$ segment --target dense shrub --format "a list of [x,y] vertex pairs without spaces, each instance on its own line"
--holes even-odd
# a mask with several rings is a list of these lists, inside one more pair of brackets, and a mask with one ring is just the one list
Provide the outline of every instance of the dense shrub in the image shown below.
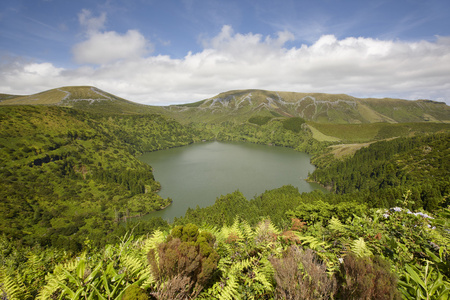
[[344,260],[340,267],[340,271],[337,276],[339,289],[338,290],[338,294],[341,299],[378,299],[382,300],[391,299],[402,299],[397,289],[397,278],[395,274],[391,273],[389,264],[381,258],[377,256],[371,257],[358,257],[352,254],[350,254],[344,257]]
[[250,123],[252,123],[258,125],[264,125],[268,123],[272,118],[273,117],[267,116],[254,116],[256,117],[252,117],[247,121]]
[[212,247],[215,241],[214,236],[207,232],[199,232],[197,226],[192,224],[174,227],[166,242],[160,244],[157,250],[151,250],[148,254],[148,260],[152,271],[159,285],[158,290],[155,296],[162,299],[168,296],[177,298],[183,295],[194,297],[200,293],[204,287],[208,285],[215,274],[219,257],[217,253]]
[[145,291],[146,290],[141,289],[138,285],[131,285],[131,286],[127,288],[123,296],[122,300],[148,300],[149,298]]
[[291,118],[286,119],[288,120],[283,121],[283,128],[297,133],[301,131],[302,127],[302,123],[303,125],[305,122],[305,120],[299,117],[293,117]]
[[306,299],[310,300],[315,299],[332,299],[336,289],[336,281],[334,277],[328,277],[326,264],[319,261],[314,253],[310,248],[304,251],[295,246],[291,246],[286,253],[283,258],[273,258],[270,260],[275,270],[276,289],[275,294],[276,299]]

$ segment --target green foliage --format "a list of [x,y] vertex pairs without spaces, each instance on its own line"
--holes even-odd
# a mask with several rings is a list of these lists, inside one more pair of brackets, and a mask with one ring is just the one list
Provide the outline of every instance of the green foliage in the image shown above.
[[309,176],[312,180],[317,181],[327,186],[331,186],[333,191],[340,194],[346,194],[364,192],[368,195],[362,202],[366,203],[371,207],[389,207],[397,205],[395,200],[403,196],[405,190],[411,190],[408,208],[413,209],[423,208],[429,211],[435,210],[441,205],[445,205],[443,200],[449,193],[448,189],[450,145],[449,134],[436,134],[409,138],[400,138],[389,141],[378,142],[359,150],[351,157],[340,161],[336,161],[322,168],[316,170]]
[[[181,298],[224,299],[269,299],[276,297],[307,299],[398,298],[396,275],[401,279],[398,286],[405,298],[448,299],[450,269],[449,198],[449,137],[447,124],[427,123],[391,124],[383,123],[348,125],[342,123],[421,119],[426,108],[429,118],[446,119],[446,110],[434,111],[439,104],[420,102],[420,106],[381,100],[364,101],[340,94],[340,101],[326,94],[302,95],[301,102],[295,94],[260,91],[238,91],[182,107],[144,108],[90,87],[48,91],[38,97],[47,104],[54,103],[54,97],[69,95],[65,103],[91,113],[64,107],[38,106],[0,107],[0,114],[0,270],[0,289],[4,299],[75,299],[79,298],[102,299],[172,299]],[[169,205],[171,200],[159,197],[156,192],[161,188],[153,176],[151,167],[135,158],[143,152],[170,148],[211,139],[249,142],[289,147],[316,155],[318,169],[309,178],[329,187],[334,193],[316,192],[301,194],[291,185],[272,190],[248,200],[238,191],[221,197],[211,207],[190,209],[171,226],[160,218],[142,222],[135,218]],[[417,136],[377,142],[342,160],[334,160],[326,147],[331,144],[318,142],[302,118],[334,124],[309,123],[314,129],[328,135],[351,141],[371,141],[413,134]],[[395,111],[380,104],[395,103],[401,107]],[[176,117],[180,122],[161,115],[146,113],[152,111]],[[96,101],[76,101],[86,95]],[[29,97],[17,99],[7,96],[8,100],[29,101]],[[334,280],[335,276],[339,281],[337,295]]]
[[309,224],[313,224],[317,222],[326,224],[330,220],[334,218],[338,218],[340,220],[346,220],[349,218],[353,218],[353,216],[362,216],[367,210],[367,206],[363,204],[359,204],[354,202],[341,202],[338,204],[331,204],[320,200],[312,203],[301,203],[293,210],[288,211],[287,213],[290,217],[295,218],[301,219]]
[[88,257],[86,252],[80,256],[72,259],[65,263],[56,265],[53,270],[46,278],[46,283],[41,289],[37,299],[48,299],[57,295],[61,299],[79,299],[83,298],[98,299],[121,299],[128,289],[135,289],[136,285],[144,289],[148,288],[154,281],[147,264],[143,245],[141,240],[134,241],[131,236],[125,236],[120,244],[114,246],[110,245],[105,248],[102,253],[96,253]]
[[268,259],[268,253],[275,255],[282,250],[277,247],[277,240],[276,236],[279,231],[268,221],[260,223],[255,230],[247,222],[236,219],[232,226],[224,226],[216,233],[217,243],[217,252],[221,258],[218,264],[218,268],[221,273],[220,279],[207,291],[203,294],[206,298],[221,299],[251,299],[265,297],[273,293],[273,268]]
[[351,248],[351,251],[358,257],[367,257],[372,255],[373,254],[367,246],[363,238],[361,237],[358,239],[353,241]]
[[444,280],[444,276],[437,270],[433,268],[429,261],[427,261],[425,266],[421,267],[406,265],[404,273],[399,283],[400,285],[400,290],[405,298],[426,299],[448,299],[450,292],[450,282]]
[[293,118],[289,118],[283,121],[283,128],[297,133],[301,131],[302,130],[302,126],[305,122],[305,120],[299,117],[291,117]]
[[6,296],[6,299],[16,300],[27,299],[31,299],[31,296],[27,290],[23,282],[23,278],[16,278],[21,274],[8,274],[6,267],[1,266],[0,269],[0,291],[2,294],[2,298]]
[[149,299],[149,297],[145,291],[137,285],[132,284],[128,289],[127,289],[123,295],[123,296],[122,300],[145,300]]
[[253,116],[255,117],[251,117],[248,121],[250,123],[258,125],[264,125],[268,123],[273,117],[269,116]]
[[143,152],[184,145],[197,141],[204,137],[201,133],[158,115],[107,116],[90,114],[66,108],[31,106],[19,106],[17,107],[1,107],[0,112],[1,127],[0,136],[0,175],[3,179],[0,183],[0,196],[2,200],[0,204],[0,232],[11,238],[22,240],[25,244],[32,245],[36,243],[46,246],[60,247],[72,251],[80,251],[87,236],[97,247],[104,244],[115,235],[106,235],[112,230],[120,231],[120,222],[136,216],[141,216],[170,205],[171,199],[163,199],[155,193],[161,188],[153,176],[151,167],[140,161],[134,156]]

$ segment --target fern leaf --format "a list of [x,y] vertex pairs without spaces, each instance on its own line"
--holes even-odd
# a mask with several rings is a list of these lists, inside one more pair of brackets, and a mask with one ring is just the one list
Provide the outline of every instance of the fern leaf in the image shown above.
[[354,240],[351,246],[351,251],[358,256],[361,257],[371,256],[373,254],[367,246],[363,238],[361,237],[358,239]]
[[0,290],[2,294],[6,295],[6,299],[16,300],[27,299],[31,297],[22,281],[17,279],[17,277],[12,274],[8,274],[6,267],[0,267]]
[[230,274],[226,282],[226,284],[223,288],[219,295],[219,299],[222,300],[230,300],[241,299],[240,295],[238,291],[239,286],[237,278],[232,274]]
[[266,290],[271,291],[273,290],[273,286],[270,282],[271,278],[273,278],[274,270],[272,264],[266,259],[268,258],[264,258],[259,261],[259,266],[258,266],[252,269],[255,274],[255,280],[260,282],[265,288]]
[[122,257],[122,263],[126,269],[129,275],[135,278],[139,282],[144,282],[146,287],[155,281],[146,263],[140,258],[132,255],[129,253]]
[[245,239],[252,239],[255,235],[255,233],[252,228],[246,220],[243,220],[241,223],[240,230],[241,236]]
[[155,249],[159,246],[158,245],[165,241],[166,237],[164,233],[162,231],[158,230],[156,230],[151,237],[146,240],[145,240],[142,250],[145,254],[149,252],[151,249]]
[[342,224],[340,220],[334,217],[333,216],[329,222],[328,228],[333,231],[340,233],[344,233],[347,232],[348,228],[343,224]]
[[308,245],[310,249],[317,251],[321,249],[319,248],[323,248],[325,249],[329,247],[330,246],[326,244],[326,242],[318,240],[316,237],[312,236],[303,236],[298,233],[296,233],[297,237],[302,241],[302,245]]

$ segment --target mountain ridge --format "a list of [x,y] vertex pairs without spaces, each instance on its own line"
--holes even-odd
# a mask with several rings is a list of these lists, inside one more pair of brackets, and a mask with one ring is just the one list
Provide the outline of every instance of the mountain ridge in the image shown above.
[[[358,98],[344,94],[306,93],[266,91],[262,90],[237,90],[221,93],[216,96],[200,101],[184,105],[171,105],[171,111],[184,115],[189,113],[201,118],[205,111],[217,115],[226,111],[238,120],[240,115],[261,113],[269,116],[268,112],[274,117],[300,117],[310,121],[325,123],[354,124],[384,122],[390,123],[413,122],[450,122],[450,109],[445,103],[428,100],[418,100],[414,101],[388,98],[379,99],[375,98]],[[220,117],[216,118],[221,121]]]
[[342,124],[385,123],[426,122],[450,123],[450,107],[444,103],[431,100],[410,100],[387,98],[359,98],[344,94],[306,93],[253,89],[233,90],[221,93],[213,97],[195,102],[178,105],[160,106],[146,105],[127,100],[92,86],[67,86],[53,89],[30,95],[18,95],[0,94],[0,105],[53,105],[64,106],[93,112],[129,114],[157,113],[169,116],[183,123],[198,121],[216,123],[231,121],[238,123],[246,122],[252,116],[262,116],[276,118],[300,117],[306,120],[321,123]]

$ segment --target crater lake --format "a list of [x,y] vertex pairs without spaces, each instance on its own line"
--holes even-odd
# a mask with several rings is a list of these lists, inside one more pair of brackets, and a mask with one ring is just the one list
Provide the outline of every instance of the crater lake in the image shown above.
[[139,159],[153,167],[155,180],[160,181],[162,189],[158,194],[164,198],[171,198],[174,202],[163,210],[151,213],[145,217],[160,217],[170,222],[176,217],[183,216],[188,208],[205,207],[214,204],[216,198],[238,190],[248,199],[260,194],[267,190],[278,188],[284,185],[292,185],[302,192],[308,192],[318,189],[325,191],[319,184],[305,182],[309,172],[314,171],[314,167],[310,162],[310,155],[288,148],[237,142],[214,142],[195,143],[187,146],[145,153]]

